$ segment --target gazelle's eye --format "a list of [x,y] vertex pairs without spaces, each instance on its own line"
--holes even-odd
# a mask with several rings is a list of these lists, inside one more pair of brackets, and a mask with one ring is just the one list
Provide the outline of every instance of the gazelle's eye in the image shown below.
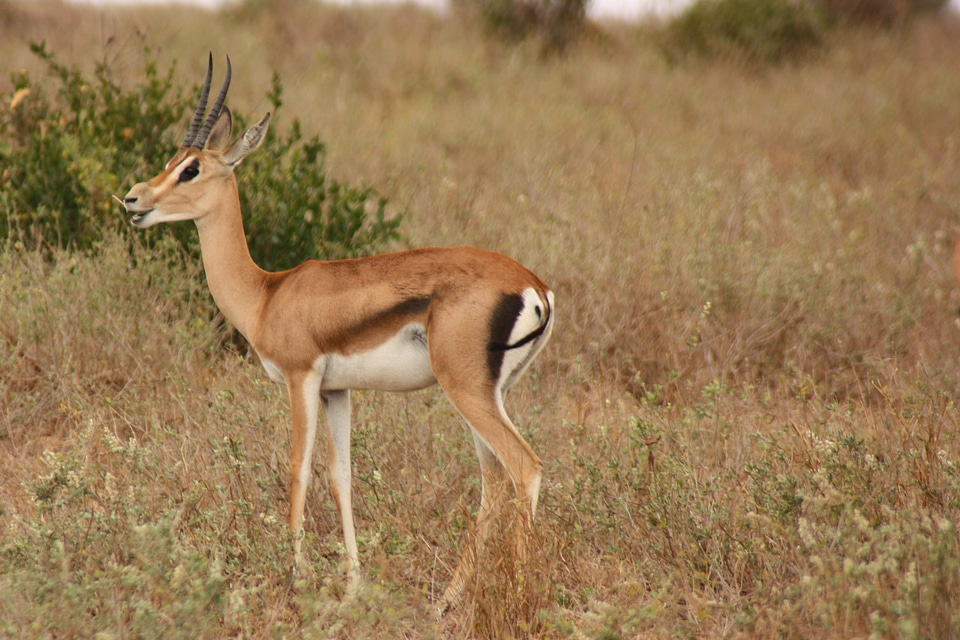
[[185,168],[184,169],[179,176],[178,182],[181,183],[187,182],[198,176],[200,172],[198,160],[194,162]]

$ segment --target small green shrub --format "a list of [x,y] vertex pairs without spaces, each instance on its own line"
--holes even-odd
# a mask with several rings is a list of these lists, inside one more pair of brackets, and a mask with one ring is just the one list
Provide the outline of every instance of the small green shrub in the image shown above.
[[812,628],[828,630],[842,625],[847,636],[919,638],[938,638],[957,637],[960,627],[956,595],[960,586],[960,550],[955,525],[949,518],[904,510],[898,512],[888,507],[874,523],[846,500],[848,496],[837,493],[825,478],[819,477],[824,496],[815,496],[807,517],[800,519],[798,530],[808,565],[782,605],[789,613],[783,621],[796,624],[793,612],[804,611]]
[[824,45],[827,33],[838,26],[861,25],[897,26],[920,14],[940,11],[946,4],[945,0],[697,0],[667,26],[663,47],[667,57],[674,61],[693,56],[710,59],[720,58],[761,65],[774,64],[801,59]]
[[775,64],[797,59],[822,46],[827,28],[824,16],[816,4],[789,0],[698,0],[668,25],[664,48],[669,58],[676,60],[692,55],[707,58],[726,58],[753,64]]
[[947,4],[947,0],[821,0],[822,5],[831,18],[847,24],[875,24],[885,26],[895,26],[920,13],[939,11]]
[[59,63],[43,43],[30,45],[32,52],[45,62],[55,86],[55,95],[48,95],[43,82],[35,81],[24,71],[12,75],[13,94],[0,112],[0,237],[21,234],[57,247],[89,247],[107,229],[116,229],[125,223],[110,195],[122,193],[122,186],[132,168],[161,163],[161,155],[176,147],[169,128],[181,118],[182,93],[173,87],[174,66],[162,75],[149,49],[145,49],[145,68],[142,82],[126,90],[117,83],[108,62],[97,62],[93,78],[86,78],[77,68]]
[[[211,638],[237,634],[239,629],[266,626],[280,635],[282,622],[262,618],[257,598],[281,598],[290,550],[285,526],[261,514],[270,513],[269,495],[256,490],[256,478],[263,471],[241,461],[213,459],[211,466],[223,480],[218,483],[191,482],[183,477],[183,467],[165,462],[163,448],[149,438],[120,440],[101,415],[88,416],[88,426],[78,434],[79,450],[42,454],[47,471],[27,485],[38,516],[17,515],[6,522],[0,548],[0,635],[26,638],[63,637]],[[162,498],[150,494],[159,486],[167,487]]]
[[508,42],[518,42],[539,34],[545,53],[562,53],[573,43],[582,32],[586,23],[586,8],[589,0],[479,0],[482,21],[487,31],[495,37]]
[[[108,62],[97,62],[93,78],[86,78],[78,68],[60,64],[44,44],[33,44],[32,51],[45,62],[57,90],[49,96],[44,85],[23,72],[13,75],[14,92],[0,115],[0,238],[16,236],[55,247],[84,249],[93,246],[106,230],[127,229],[126,217],[112,197],[123,193],[136,181],[146,179],[165,164],[179,144],[172,133],[192,108],[196,89],[185,93],[173,86],[174,65],[162,75],[149,48],[144,49],[145,78],[129,90],[119,85]],[[369,187],[356,187],[328,179],[323,170],[324,144],[316,137],[305,139],[298,119],[284,133],[271,128],[264,148],[248,160],[239,174],[241,198],[252,255],[266,269],[281,269],[314,257],[349,257],[372,253],[397,236],[401,217],[385,218],[386,202]],[[165,230],[195,252],[197,237],[190,225],[176,225]],[[275,111],[281,107],[282,86],[276,74],[270,96]]]

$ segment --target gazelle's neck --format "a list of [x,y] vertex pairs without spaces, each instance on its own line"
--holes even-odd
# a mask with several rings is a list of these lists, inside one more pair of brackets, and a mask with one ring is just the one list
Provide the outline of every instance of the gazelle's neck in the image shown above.
[[264,291],[267,272],[258,267],[251,257],[245,236],[236,184],[232,179],[232,195],[222,200],[223,205],[221,209],[197,220],[203,265],[210,290],[215,302],[224,316],[249,340]]

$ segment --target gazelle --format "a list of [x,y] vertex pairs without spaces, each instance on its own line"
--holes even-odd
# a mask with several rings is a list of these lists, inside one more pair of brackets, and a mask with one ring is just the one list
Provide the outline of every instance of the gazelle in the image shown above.
[[[260,357],[270,379],[286,383],[292,411],[292,453],[289,525],[293,532],[296,562],[300,562],[305,493],[309,479],[320,404],[324,406],[329,432],[329,469],[332,491],[340,511],[350,586],[359,580],[359,560],[351,501],[350,426],[350,389],[412,391],[439,384],[471,429],[483,476],[476,544],[481,545],[489,530],[488,517],[502,487],[511,482],[526,517],[532,518],[536,510],[543,463],[517,431],[504,410],[504,396],[548,340],[554,322],[554,297],[550,289],[529,270],[501,254],[468,247],[419,249],[359,259],[307,262],[286,272],[265,272],[253,262],[246,242],[234,168],[262,143],[270,118],[269,113],[231,146],[232,115],[224,104],[232,73],[229,57],[225,82],[211,110],[205,115],[213,70],[212,53],[199,103],[182,145],[160,174],[133,187],[122,200],[134,226],[143,229],[165,222],[193,220],[198,228],[203,264],[211,294],[224,316],[244,335]],[[470,567],[465,553],[440,603],[444,609],[456,600]]]

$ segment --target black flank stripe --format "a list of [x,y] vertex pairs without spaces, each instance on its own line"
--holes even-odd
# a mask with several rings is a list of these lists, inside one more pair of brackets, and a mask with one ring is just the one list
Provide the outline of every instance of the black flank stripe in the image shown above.
[[431,297],[417,297],[415,298],[409,298],[359,323],[352,329],[351,333],[360,333],[369,329],[381,326],[400,319],[421,314],[429,308],[431,301]]

